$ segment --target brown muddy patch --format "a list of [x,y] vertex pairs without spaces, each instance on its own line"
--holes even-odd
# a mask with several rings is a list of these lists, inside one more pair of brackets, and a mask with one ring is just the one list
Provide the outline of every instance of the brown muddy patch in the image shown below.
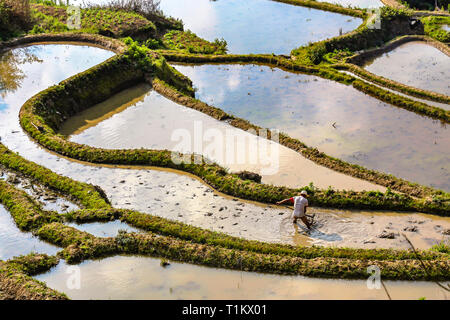
[[[367,288],[366,280],[350,280],[314,279],[298,276],[285,276],[225,270],[172,262],[165,268],[161,267],[159,259],[131,256],[117,256],[98,261],[86,261],[79,265],[82,276],[80,290],[69,290],[66,285],[69,276],[66,272],[68,266],[63,261],[49,272],[34,278],[46,283],[50,287],[66,294],[73,299],[169,299],[249,299],[297,299],[301,300],[316,299],[380,299],[388,299],[384,288],[371,290]],[[383,281],[392,299],[409,299],[416,300],[422,297],[429,299],[448,299],[448,294],[434,283],[427,282]]]
[[366,95],[349,86],[309,75],[295,74],[264,66],[228,64],[229,65],[175,65],[178,70],[191,78],[197,90],[196,98],[220,108],[233,115],[247,120],[256,125],[268,128],[275,128],[333,157],[405,179],[414,182],[450,191],[450,147],[450,137],[447,126],[439,122],[393,106]]
[[22,174],[7,169],[0,165],[0,180],[3,180],[13,185],[17,188],[24,191],[45,210],[50,211],[55,211],[59,213],[64,213],[79,210],[79,206],[68,199],[63,195],[57,193],[35,182]]
[[132,95],[137,94],[147,86],[143,84],[120,93],[100,104],[86,110],[65,122],[59,132],[69,136],[71,141],[96,147],[111,149],[137,149],[141,148],[160,149],[189,153],[196,152],[235,172],[247,170],[263,175],[263,183],[293,187],[302,187],[311,183],[320,188],[327,188],[331,186],[336,189],[355,190],[378,190],[384,192],[386,188],[342,174],[316,164],[300,154],[273,141],[267,140],[233,127],[225,122],[216,120],[198,111],[181,106],[150,90],[137,98]]

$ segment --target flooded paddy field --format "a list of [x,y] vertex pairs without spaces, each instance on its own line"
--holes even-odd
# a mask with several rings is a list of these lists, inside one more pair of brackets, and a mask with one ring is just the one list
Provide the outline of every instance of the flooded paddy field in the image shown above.
[[399,82],[410,86],[445,94],[450,96],[450,57],[431,45],[418,41],[413,41],[401,45],[391,51],[384,54],[367,62],[364,68],[373,73]]
[[[259,173],[264,177],[261,182],[292,187],[303,187],[313,182],[316,187],[352,190],[378,190],[384,192],[386,188],[342,174],[316,164],[294,151],[276,143],[235,128],[225,122],[216,120],[198,111],[181,106],[150,90],[149,85],[141,84],[118,94],[106,101],[86,110],[71,118],[62,125],[60,133],[70,137],[71,141],[96,147],[111,149],[167,149],[173,151],[189,153],[196,152],[234,172],[245,170]],[[238,138],[241,138],[245,147],[238,150]],[[196,146],[196,139],[202,140],[201,149]],[[222,147],[212,148],[213,143],[220,143]],[[251,158],[255,149],[258,155],[255,159]]]
[[199,66],[175,65],[179,71],[191,78],[197,90],[196,98],[220,108],[227,112],[263,127],[277,129],[293,137],[334,157],[416,182],[450,191],[450,136],[447,125],[437,121],[382,102],[358,91],[352,87],[310,75],[296,74],[263,66],[230,64],[232,65],[203,65]]
[[130,226],[129,225],[118,220],[114,221],[106,222],[95,222],[79,224],[77,223],[67,223],[65,224],[72,227],[85,232],[89,233],[97,237],[116,237],[120,231],[139,233],[139,230]]
[[10,214],[3,205],[0,205],[0,260],[7,260],[20,255],[26,255],[32,252],[39,253],[45,253],[51,255],[55,255],[60,249],[60,248],[45,242],[34,236],[30,233],[20,231]]
[[[407,214],[391,213],[392,216],[399,217],[400,221],[392,221],[390,216],[371,227],[368,220],[365,232],[376,242],[364,243],[363,239],[355,243],[355,235],[361,232],[360,224],[361,218],[360,212],[348,213],[356,222],[349,228],[348,219],[335,218],[347,214],[341,210],[325,210],[312,207],[311,212],[316,212],[321,225],[328,232],[315,234],[310,237],[306,236],[301,228],[296,228],[290,220],[291,209],[238,200],[217,193],[196,178],[179,172],[148,167],[133,167],[97,166],[68,160],[43,149],[30,140],[22,130],[18,121],[18,113],[21,106],[33,92],[42,90],[51,85],[51,81],[43,82],[42,87],[37,80],[42,78],[44,74],[52,74],[52,65],[45,62],[54,46],[44,46],[36,51],[41,62],[19,64],[23,71],[36,70],[32,73],[24,72],[29,77],[24,77],[20,87],[13,93],[5,93],[3,97],[6,107],[1,113],[5,120],[0,123],[0,135],[4,144],[10,149],[18,152],[22,157],[46,167],[57,173],[79,181],[98,185],[105,191],[113,206],[120,208],[133,209],[240,237],[271,242],[295,243],[309,245],[319,241],[323,245],[331,245],[365,247],[381,246],[386,247],[407,247],[406,243],[399,238],[386,240],[378,237],[391,222],[397,224],[395,232],[400,232],[410,224],[411,217]],[[450,227],[446,218],[436,218],[421,230],[431,240],[423,242],[420,236],[412,243],[423,248],[428,248],[443,239],[442,232]],[[50,80],[56,81],[71,76],[70,72],[79,72],[70,70]],[[83,47],[62,45],[63,50],[78,52]],[[161,107],[172,107],[181,108],[176,105],[165,103]],[[154,95],[161,104],[166,100]],[[339,237],[329,236],[342,231]],[[37,65],[46,66],[39,71]],[[94,53],[101,49],[92,48]],[[53,66],[59,70],[66,70],[63,68]],[[84,60],[89,55],[84,52]],[[436,229],[439,224],[443,230]],[[110,54],[105,52],[105,59]],[[180,109],[174,109],[178,114]],[[80,58],[74,57],[75,61]]]
[[[46,282],[49,287],[65,293],[72,299],[219,299],[267,299],[293,299],[297,300],[318,299],[389,299],[384,289],[368,289],[365,280],[348,280],[314,279],[298,276],[286,276],[216,269],[172,262],[167,268],[160,267],[160,259],[135,256],[118,256],[110,258],[94,261],[85,261],[79,265],[80,269],[81,281],[79,289],[68,289],[67,282],[70,275],[66,271],[68,266],[62,261],[54,268],[47,273],[34,277],[39,280]],[[448,299],[448,294],[434,283],[428,282],[383,281],[392,299],[407,299],[416,300],[422,297],[429,299]]]
[[190,30],[202,38],[211,41],[217,38],[227,40],[229,52],[242,54],[261,53],[289,54],[292,49],[308,43],[326,39],[354,30],[362,23],[362,19],[330,12],[266,0],[249,0],[245,1],[235,0],[216,1],[202,0],[163,0],[160,7],[165,14],[183,20],[185,30]]
[[[17,49],[5,53],[0,60],[0,70],[14,70],[2,74],[2,88],[0,102],[0,135],[2,143],[25,158],[46,167],[59,174],[99,186],[104,190],[114,207],[132,209],[245,238],[274,242],[309,245],[314,244],[330,246],[407,248],[408,244],[400,236],[405,232],[417,248],[428,248],[441,241],[449,241],[450,219],[420,214],[331,210],[310,208],[316,214],[320,232],[305,235],[301,226],[293,225],[290,219],[291,209],[235,199],[216,192],[193,176],[174,171],[148,167],[97,166],[69,160],[47,151],[38,146],[24,133],[19,124],[18,113],[22,104],[34,94],[56,83],[111,57],[112,52],[85,46],[51,44]],[[349,299],[387,299],[384,290],[368,290],[365,281],[320,280],[302,277],[282,276],[215,269],[186,264],[172,263],[166,268],[161,268],[159,259],[118,256],[96,261],[86,261],[81,264],[82,284],[80,290],[67,290],[67,266],[63,261],[49,272],[36,277],[56,289],[66,293],[73,299],[185,299],[189,298],[218,299],[244,299],[250,296],[255,299],[308,299],[315,298],[330,299],[338,297]],[[167,138],[160,138],[168,129],[160,125],[165,122],[181,127],[204,116],[172,103],[143,86],[131,88],[124,96],[116,95],[118,110],[107,105],[84,119],[96,120],[92,123],[76,124],[68,131],[76,137],[97,129],[118,117],[126,116],[112,125],[120,129],[118,133],[133,133],[131,127],[119,126],[120,122],[136,121],[136,115],[155,131],[146,131],[148,137],[156,136],[154,144],[161,147],[167,143]],[[49,246],[28,234],[20,233],[6,209],[0,206],[0,227],[4,229],[0,234],[0,260],[34,251],[55,254],[59,248]],[[446,299],[445,293],[432,282],[390,282],[385,283],[393,299]],[[100,237],[115,236],[120,229],[132,232],[140,231],[114,220],[108,223],[69,224]],[[204,118],[205,123],[227,130],[227,124]],[[145,117],[134,109],[154,108],[155,114]],[[107,143],[114,142],[107,126],[103,128]],[[137,139],[116,141],[116,143],[142,143]],[[379,236],[392,231],[394,238]],[[19,241],[24,248],[12,248]],[[101,130],[94,134],[94,139],[101,135]],[[134,134],[139,134],[140,127],[136,126]],[[44,205],[51,200],[42,199]],[[179,124],[173,114],[178,114]]]

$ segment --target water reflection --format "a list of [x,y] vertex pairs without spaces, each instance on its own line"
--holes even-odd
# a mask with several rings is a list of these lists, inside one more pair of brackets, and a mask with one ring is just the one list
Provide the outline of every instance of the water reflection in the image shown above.
[[219,1],[199,0],[162,0],[160,6],[163,12],[167,15],[182,19],[186,30],[189,29],[201,37],[210,41],[219,38],[224,38],[228,43],[228,48],[231,53],[262,53],[289,54],[291,50],[305,44],[336,36],[341,32],[345,33],[354,30],[362,23],[361,19],[330,12],[265,0],[223,0]]
[[[36,277],[38,280],[46,282],[49,287],[65,293],[72,299],[137,299],[239,299],[297,299],[301,300],[314,299],[388,299],[384,290],[369,290],[365,280],[349,280],[313,279],[300,276],[285,276],[226,270],[172,262],[170,266],[164,268],[160,266],[160,260],[146,257],[128,256],[117,256],[98,261],[86,261],[79,265],[81,269],[81,285],[80,289],[69,290],[66,285],[69,275],[66,271],[68,266],[63,262],[47,273]],[[428,299],[448,299],[448,294],[434,283],[430,282],[402,281],[383,281],[393,299],[411,299],[416,300],[424,296]]]
[[19,230],[9,212],[0,204],[0,260],[7,260],[20,255],[26,255],[33,252],[38,253],[45,253],[51,255],[55,254],[61,249],[57,247],[40,240],[30,233],[23,232]]
[[[292,187],[302,187],[312,182],[321,189],[331,186],[337,189],[368,190],[379,190],[384,192],[386,188],[336,172],[316,164],[294,151],[276,143],[235,128],[225,122],[218,121],[198,111],[181,106],[150,90],[147,85],[142,84],[115,95],[106,101],[84,111],[71,118],[62,125],[60,132],[66,135],[71,135],[70,140],[79,143],[107,149],[136,149],[140,148],[165,149],[188,153],[196,152],[235,172],[247,170],[263,175],[263,182]],[[182,134],[182,140],[179,139],[178,133]]]
[[[194,177],[178,172],[149,167],[129,167],[107,166],[101,167],[69,160],[47,151],[37,145],[24,133],[19,124],[18,115],[21,105],[37,91],[43,90],[61,78],[66,78],[107,58],[111,53],[99,49],[60,45],[60,50],[66,50],[71,59],[65,59],[58,64],[54,63],[54,53],[50,46],[38,56],[45,62],[38,65],[26,65],[23,71],[28,77],[24,79],[23,86],[13,94],[7,96],[8,108],[1,115],[4,120],[0,122],[0,134],[2,141],[9,149],[19,153],[22,157],[46,167],[57,173],[79,181],[98,185],[103,188],[114,206],[118,208],[132,209],[164,217],[200,227],[241,237],[269,242],[281,242],[308,245],[313,239],[295,232],[291,222],[286,219],[291,213],[290,209],[235,199],[217,193]],[[382,224],[368,225],[363,229],[360,222],[366,220],[358,210],[352,215],[353,226],[348,228],[348,223],[335,223],[339,220],[329,220],[327,232],[321,228],[321,232],[332,233],[337,232],[342,235],[343,241],[338,245],[362,247],[368,247],[363,241],[369,233],[375,237],[379,233],[375,226],[383,227],[387,221]],[[382,243],[378,241],[372,245],[382,247],[405,247],[405,243],[393,241]],[[431,230],[437,223],[448,230],[448,221],[442,217],[428,224]],[[331,212],[340,215],[342,210],[326,210],[314,208],[325,220]],[[427,238],[439,239],[443,236],[437,232],[425,234]],[[392,213],[406,224],[409,217],[403,214]],[[364,229],[365,236],[359,237],[359,243],[352,236]],[[40,80],[53,73],[58,76],[48,78],[50,83]],[[433,244],[426,243],[423,247],[428,247]],[[335,241],[324,245],[335,245]],[[168,99],[162,99],[158,101],[163,103]],[[387,217],[386,212],[379,215]],[[424,234],[417,234],[420,239]],[[160,106],[166,107],[167,103]]]
[[321,2],[326,2],[340,5],[344,7],[368,8],[379,8],[385,5],[379,0],[326,0],[328,1],[322,0],[317,0]]
[[226,111],[263,127],[279,129],[332,156],[423,184],[450,190],[450,137],[447,126],[439,122],[387,104],[362,93],[349,86],[312,76],[292,73],[257,65],[210,65],[194,66],[176,65],[177,69],[192,79],[197,90],[196,98],[221,108]]
[[[18,48],[14,51],[8,51],[4,53],[0,56],[0,95],[3,99],[7,93],[12,93],[16,90],[21,86],[22,82],[26,76],[22,71],[21,65],[35,63],[42,63],[43,61],[39,59],[33,49],[25,47],[26,48]],[[4,104],[0,104],[0,111],[1,109]]]

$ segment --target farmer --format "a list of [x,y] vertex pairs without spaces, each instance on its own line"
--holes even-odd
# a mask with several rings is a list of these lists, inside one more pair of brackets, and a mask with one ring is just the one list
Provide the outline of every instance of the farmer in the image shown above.
[[297,219],[300,218],[307,227],[309,230],[311,227],[311,223],[307,220],[306,213],[306,212],[308,205],[307,195],[308,195],[306,190],[302,190],[299,196],[292,197],[278,202],[276,203],[279,205],[287,203],[290,203],[294,205],[293,219],[293,223],[295,224],[297,223]]

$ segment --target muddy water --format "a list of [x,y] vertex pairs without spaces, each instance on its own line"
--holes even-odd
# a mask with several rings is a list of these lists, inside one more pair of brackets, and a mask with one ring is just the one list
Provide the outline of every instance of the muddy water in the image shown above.
[[[134,256],[118,256],[98,261],[86,261],[79,265],[81,274],[80,289],[68,289],[66,284],[71,272],[67,273],[67,265],[63,262],[45,274],[34,277],[45,282],[50,287],[65,293],[72,299],[219,299],[278,299],[297,299],[301,300],[316,299],[388,299],[384,289],[368,289],[366,280],[334,280],[314,279],[298,276],[284,276],[225,270],[171,262],[170,266],[164,268],[160,266],[160,260],[151,258]],[[433,283],[422,282],[384,281],[390,296],[394,299],[409,299],[416,300],[425,296],[428,300],[435,299],[448,299],[450,295]]]
[[362,23],[361,19],[334,13],[265,0],[249,0],[245,1],[235,0],[216,1],[202,0],[162,0],[160,6],[163,12],[167,15],[183,19],[185,30],[189,29],[202,38],[212,41],[217,38],[224,38],[228,43],[229,52],[242,54],[255,53],[261,53],[290,54],[291,50],[307,43],[325,39],[339,35],[340,30],[344,33],[354,30]]
[[[295,228],[290,221],[291,209],[241,201],[218,194],[194,177],[177,172],[148,168],[100,167],[71,161],[44,150],[38,146],[25,135],[18,122],[18,114],[20,107],[33,93],[44,89],[53,83],[39,80],[54,73],[53,68],[61,72],[68,70],[67,73],[58,75],[53,81],[59,81],[61,77],[66,78],[79,71],[66,68],[64,64],[55,65],[46,61],[53,59],[52,47],[38,46],[35,51],[43,62],[25,63],[17,65],[24,75],[30,75],[22,80],[21,85],[14,93],[5,93],[3,100],[6,107],[1,113],[0,134],[5,145],[25,158],[51,169],[57,173],[81,181],[102,186],[115,207],[134,209],[201,227],[241,237],[272,242],[294,243],[307,245],[319,240],[325,245],[349,245],[361,247],[376,246],[395,247],[404,246],[394,241],[387,241],[377,237],[379,230],[373,229],[371,236],[377,242],[367,244],[363,243],[364,239],[355,244],[353,235],[360,233],[360,224],[354,224],[352,228],[342,228],[348,222],[336,223],[336,219],[324,219],[320,228],[327,228],[328,231],[307,236],[300,227]],[[93,59],[88,51],[79,52],[80,47],[72,46],[60,46],[66,50],[78,53],[73,59]],[[324,217],[331,213],[338,215],[348,214],[341,210],[326,211],[313,208],[311,210]],[[430,222],[430,226],[440,225],[445,228],[450,228],[448,219],[438,218]],[[442,239],[442,235],[430,232],[430,234],[420,233],[421,237],[432,238],[436,243]],[[409,215],[392,213],[392,215],[400,218],[404,226],[409,225]],[[349,213],[357,220],[360,216],[360,212]],[[387,216],[382,226],[389,223],[391,218]],[[339,238],[327,235],[339,233]],[[429,247],[433,243],[427,243],[424,247]],[[100,49],[93,49],[92,55]],[[422,241],[416,245],[423,246]],[[45,67],[39,70],[39,65]],[[86,63],[85,68],[91,64]]]
[[440,51],[436,48],[421,42],[415,41],[406,43],[379,57],[367,63],[365,67],[370,72],[399,82],[407,85],[440,93],[450,95],[450,57]]
[[450,135],[447,126],[439,122],[390,105],[364,94],[349,86],[309,75],[295,74],[263,66],[231,64],[233,65],[209,65],[195,66],[177,65],[176,68],[193,80],[195,87],[199,89],[196,94],[197,98],[263,127],[278,129],[332,156],[373,169],[393,174],[411,181],[444,189],[450,191]]
[[[233,172],[248,170],[262,174],[264,183],[294,187],[302,187],[311,183],[323,189],[331,186],[336,189],[369,190],[379,190],[384,192],[385,188],[365,181],[341,174],[316,164],[290,149],[235,128],[225,122],[218,121],[200,112],[179,105],[152,91],[147,85],[142,84],[116,95],[110,99],[79,114],[64,123],[60,132],[65,135],[72,135],[70,140],[79,143],[109,149],[143,148],[162,149],[191,153],[195,151],[229,169]],[[239,137],[244,141],[241,146],[235,137]],[[255,151],[257,155],[254,160]]]
[[56,254],[61,249],[57,247],[40,240],[36,237],[29,233],[22,232],[19,230],[9,212],[0,204],[0,260],[7,260],[20,255],[26,255],[32,252],[41,253],[52,255]]
[[382,2],[378,0],[327,0],[329,1],[321,0],[317,0],[320,2],[326,2],[340,5],[344,7],[368,8],[379,8],[383,6]]

